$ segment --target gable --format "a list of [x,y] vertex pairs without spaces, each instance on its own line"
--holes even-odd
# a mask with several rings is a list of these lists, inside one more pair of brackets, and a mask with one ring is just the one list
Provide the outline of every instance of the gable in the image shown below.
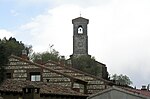
[[119,88],[112,86],[114,87],[109,88],[99,92],[99,93],[94,94],[87,98],[90,99],[147,99],[146,96],[144,96],[140,94],[127,91],[123,89]]

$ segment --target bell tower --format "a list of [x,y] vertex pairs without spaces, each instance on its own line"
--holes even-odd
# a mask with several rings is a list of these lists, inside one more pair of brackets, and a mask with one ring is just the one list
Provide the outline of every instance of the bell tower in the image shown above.
[[72,20],[73,28],[73,57],[77,57],[83,55],[88,55],[88,39],[87,30],[87,26],[89,22],[89,20],[82,17],[77,17],[79,18],[76,18]]

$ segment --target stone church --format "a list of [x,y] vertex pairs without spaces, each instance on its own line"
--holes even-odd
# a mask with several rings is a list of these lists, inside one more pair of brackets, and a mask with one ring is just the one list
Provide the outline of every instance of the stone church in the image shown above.
[[[88,54],[88,26],[89,20],[85,18],[81,17],[77,17],[79,18],[76,18],[72,20],[73,28],[73,54],[69,57],[71,57],[71,59],[75,57],[79,57],[84,55],[85,56],[90,57],[92,56]],[[97,65],[98,66],[100,71],[99,70],[98,76],[105,79],[108,79],[108,74],[106,65],[100,62],[96,61],[95,61]]]

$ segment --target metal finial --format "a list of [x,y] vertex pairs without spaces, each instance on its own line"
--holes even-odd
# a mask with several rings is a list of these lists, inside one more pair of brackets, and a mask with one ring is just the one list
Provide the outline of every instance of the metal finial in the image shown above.
[[80,18],[81,16],[81,10],[80,12]]

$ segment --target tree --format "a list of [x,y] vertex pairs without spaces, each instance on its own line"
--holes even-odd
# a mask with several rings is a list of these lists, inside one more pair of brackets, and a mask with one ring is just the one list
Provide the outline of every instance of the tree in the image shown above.
[[60,57],[59,52],[54,49],[50,52],[46,51],[41,53],[33,53],[32,58],[32,59],[34,62],[38,62],[40,59],[43,63],[48,61],[49,60],[56,61],[56,62],[60,60]]
[[12,55],[11,54],[18,56],[21,56],[22,54],[22,50],[26,50],[27,51],[27,55],[30,54],[32,48],[31,44],[30,46],[27,46],[20,41],[18,41],[14,38],[10,37],[8,40],[4,37],[1,41],[0,39],[0,43],[5,45],[5,49],[8,55]]
[[115,81],[116,84],[123,85],[128,85],[128,86],[132,84],[132,82],[128,76],[120,74],[120,75],[115,74],[110,77],[111,79],[111,80]]
[[3,82],[3,81],[5,77],[5,72],[4,65],[7,64],[8,60],[8,55],[6,51],[6,48],[4,44],[0,43],[0,83]]
[[84,55],[77,57],[73,57],[72,62],[73,67],[80,70],[88,73],[93,75],[98,76],[100,69],[97,65],[96,61],[95,60],[93,56],[91,59],[91,57]]

